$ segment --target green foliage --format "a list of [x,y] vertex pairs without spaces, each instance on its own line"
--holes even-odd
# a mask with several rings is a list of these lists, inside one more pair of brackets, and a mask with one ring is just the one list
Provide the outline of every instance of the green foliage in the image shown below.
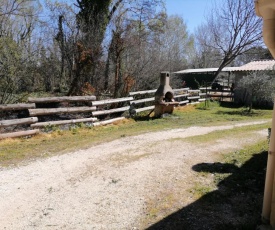
[[275,78],[274,71],[267,71],[263,72],[257,71],[258,72],[253,72],[248,75],[249,76],[244,76],[238,83],[238,88],[242,89],[243,90],[248,94],[246,98],[247,98],[249,105],[249,111],[251,111],[253,103],[258,103],[267,101],[272,102],[274,97],[275,87]]
[[18,45],[12,38],[6,37],[0,37],[0,61],[1,65],[0,72],[0,104],[9,103],[13,102],[14,96],[12,95],[18,93],[18,89],[19,89],[22,71],[21,60],[21,55],[22,51],[20,47]]
[[[109,9],[112,2],[111,0],[103,0],[105,1],[99,0],[77,0],[78,6],[80,10],[78,14],[77,15],[77,19],[78,23],[83,31],[86,32],[91,31],[98,32],[92,35],[95,36],[95,40],[99,38],[98,37],[99,35],[100,41],[102,37],[103,40],[103,34],[105,33],[106,27],[109,21],[109,13],[110,15]],[[101,45],[101,40],[100,43]]]
[[196,109],[208,110],[212,108],[218,108],[220,107],[220,103],[217,101],[204,100],[206,101],[198,104],[194,106],[196,107]]

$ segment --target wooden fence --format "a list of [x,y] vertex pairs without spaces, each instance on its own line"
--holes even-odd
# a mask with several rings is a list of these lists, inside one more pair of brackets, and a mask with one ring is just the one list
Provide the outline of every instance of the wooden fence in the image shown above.
[[[154,95],[157,89],[151,90],[134,92],[130,92],[128,97],[112,99],[99,100],[97,101],[95,96],[56,97],[32,98],[28,98],[28,103],[20,104],[12,104],[0,105],[0,114],[3,118],[0,122],[0,139],[12,137],[16,137],[33,135],[38,133],[46,127],[61,125],[73,125],[79,123],[87,123],[88,125],[95,126],[108,124],[125,118],[124,116],[126,112],[130,116],[135,116],[140,113],[146,111],[153,111],[155,100]],[[179,102],[179,106],[198,103],[205,101],[208,96],[214,96],[213,92],[207,90],[207,88],[202,88],[198,90],[191,90],[188,88],[183,88],[179,89],[174,89],[174,99]],[[13,119],[6,119],[8,117],[13,117]]]

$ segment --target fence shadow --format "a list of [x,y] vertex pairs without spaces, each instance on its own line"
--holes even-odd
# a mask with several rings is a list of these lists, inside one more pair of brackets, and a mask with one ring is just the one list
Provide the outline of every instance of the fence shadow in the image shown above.
[[223,115],[236,115],[241,116],[252,117],[257,115],[259,114],[252,111],[253,112],[248,112],[250,111],[243,109],[245,110],[238,111],[240,110],[226,111],[217,111],[216,114]]
[[231,175],[218,183],[218,189],[203,196],[193,203],[170,215],[148,228],[150,230],[170,229],[171,230],[209,230],[235,230],[239,229],[254,230],[261,222],[261,214],[264,185],[267,156],[267,152],[262,152],[255,155],[240,168],[232,164],[225,164],[217,162],[213,164],[203,163],[193,166],[192,169],[197,172],[216,173],[232,173]]
[[232,101],[221,101],[219,102],[221,107],[230,108],[239,108],[243,106],[237,104]]

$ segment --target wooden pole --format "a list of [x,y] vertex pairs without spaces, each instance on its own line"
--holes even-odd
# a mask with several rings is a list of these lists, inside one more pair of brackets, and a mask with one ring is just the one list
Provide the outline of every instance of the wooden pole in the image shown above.
[[8,133],[0,134],[0,139],[11,138],[19,137],[23,136],[34,135],[39,133],[41,131],[38,129],[34,129],[36,130],[19,131],[19,132]]
[[4,104],[0,105],[0,111],[18,110],[31,109],[35,108],[36,107],[34,103],[30,104],[24,103],[19,103],[17,104]]
[[120,108],[107,110],[97,111],[92,112],[92,115],[95,116],[104,115],[113,113],[124,112],[130,109],[130,106],[126,106],[128,107],[122,107]]
[[78,119],[68,120],[56,121],[42,122],[36,123],[31,125],[32,128],[42,127],[49,126],[57,125],[72,124],[79,123],[92,122],[97,121],[97,118],[86,118],[82,119]]
[[110,124],[121,120],[125,119],[125,117],[118,117],[120,118],[116,118],[104,121],[98,122],[93,123],[93,126],[98,126]]
[[38,118],[36,117],[32,117],[28,118],[16,119],[8,120],[4,120],[0,121],[0,127],[6,127],[14,125],[28,124],[32,124],[33,123],[38,122]]
[[[274,178],[275,160],[275,106],[274,104],[272,118],[271,134],[270,139],[268,156],[266,174],[265,183],[264,196],[263,201],[262,218],[263,222],[268,223],[270,219],[271,215],[271,210],[273,210],[272,215],[271,221],[273,222],[273,227],[275,223],[275,202],[275,195],[273,189]],[[272,196],[273,193],[273,198]]]
[[154,106],[148,106],[150,107],[146,107],[133,110],[137,113],[145,111],[152,110],[156,107]]
[[129,92],[130,97],[131,96],[143,94],[155,93],[157,89],[155,89],[153,90],[140,91],[134,92]]
[[176,92],[187,91],[191,90],[188,88],[181,88],[177,89],[173,89],[174,94]]
[[96,96],[66,96],[62,97],[53,97],[35,98],[28,97],[28,102],[39,103],[43,103],[60,102],[69,102],[86,101],[94,101],[96,100]]
[[149,98],[148,98],[136,100],[130,102],[130,104],[136,104],[141,103],[154,101],[156,99],[153,97]]
[[92,104],[94,106],[109,104],[113,103],[117,103],[122,102],[129,101],[133,100],[133,97],[128,97],[124,98],[120,98],[110,99],[97,101],[93,101]]
[[96,109],[96,107],[69,107],[67,108],[60,108],[42,109],[29,109],[29,113],[31,116],[46,115],[62,113],[71,113],[88,112],[95,111]]

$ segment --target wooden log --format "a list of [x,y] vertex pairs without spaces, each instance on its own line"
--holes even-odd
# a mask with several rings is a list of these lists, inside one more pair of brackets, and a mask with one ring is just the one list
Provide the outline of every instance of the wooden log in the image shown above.
[[108,104],[121,102],[130,101],[134,99],[133,97],[127,97],[123,98],[109,99],[106,100],[94,101],[92,103],[93,106],[96,106]]
[[173,92],[188,91],[190,89],[188,88],[182,88],[178,89],[173,89]]
[[200,90],[188,90],[188,93],[200,93]]
[[66,96],[62,97],[53,97],[35,98],[28,97],[28,102],[39,103],[43,103],[60,102],[69,102],[86,101],[94,101],[96,100],[96,96]]
[[217,90],[209,89],[208,92],[212,92],[223,93],[230,93],[233,92],[229,89]]
[[201,102],[206,101],[206,99],[204,98],[202,98],[197,101]]
[[85,118],[81,119],[77,119],[67,120],[56,121],[42,122],[36,123],[31,125],[32,128],[40,127],[51,126],[58,125],[73,124],[78,123],[93,122],[99,120],[96,118]]
[[11,138],[19,137],[23,136],[34,135],[39,133],[41,131],[38,129],[34,129],[36,130],[19,131],[19,132],[8,133],[0,134],[0,139]]
[[115,122],[120,121],[126,118],[124,117],[118,117],[120,118],[116,118],[104,121],[98,122],[93,123],[93,126],[98,126],[110,124]]
[[186,98],[189,100],[199,99],[201,97],[199,96],[191,96]]
[[198,102],[193,102],[189,103],[190,105],[199,104],[201,102],[196,101]]
[[154,101],[156,99],[153,97],[149,98],[148,98],[137,100],[131,101],[130,104],[137,104],[141,103]]
[[135,109],[136,114],[137,113],[145,111],[152,110],[156,107],[154,106],[148,106],[150,107],[138,108],[140,109]]
[[180,95],[175,95],[174,98],[186,97],[190,95],[188,94],[178,94]]
[[6,127],[16,125],[26,124],[30,124],[38,122],[38,118],[36,117],[31,117],[29,118],[16,119],[8,120],[4,120],[0,121],[0,127]]
[[139,91],[135,92],[129,92],[129,95],[132,96],[142,94],[146,94],[155,93],[157,89],[152,89],[154,90]]
[[18,110],[31,109],[35,108],[36,107],[34,103],[30,104],[26,103],[19,103],[17,104],[4,104],[0,105],[0,111]]
[[108,110],[96,111],[92,112],[92,115],[95,116],[104,115],[114,113],[122,112],[126,111],[130,109],[130,106],[126,106],[128,107],[124,107],[113,109]]
[[202,87],[198,89],[200,90],[210,90],[211,88],[211,86],[207,86],[209,87]]
[[179,105],[186,104],[190,103],[189,102],[189,100],[187,100],[179,102]]
[[66,108],[59,108],[41,109],[29,109],[29,113],[31,116],[46,115],[56,114],[63,113],[73,113],[88,112],[95,111],[96,109],[96,107],[70,107]]
[[233,97],[233,95],[231,94],[226,94],[220,95],[222,94],[218,95],[220,94],[208,94],[208,97],[220,97],[224,98]]

